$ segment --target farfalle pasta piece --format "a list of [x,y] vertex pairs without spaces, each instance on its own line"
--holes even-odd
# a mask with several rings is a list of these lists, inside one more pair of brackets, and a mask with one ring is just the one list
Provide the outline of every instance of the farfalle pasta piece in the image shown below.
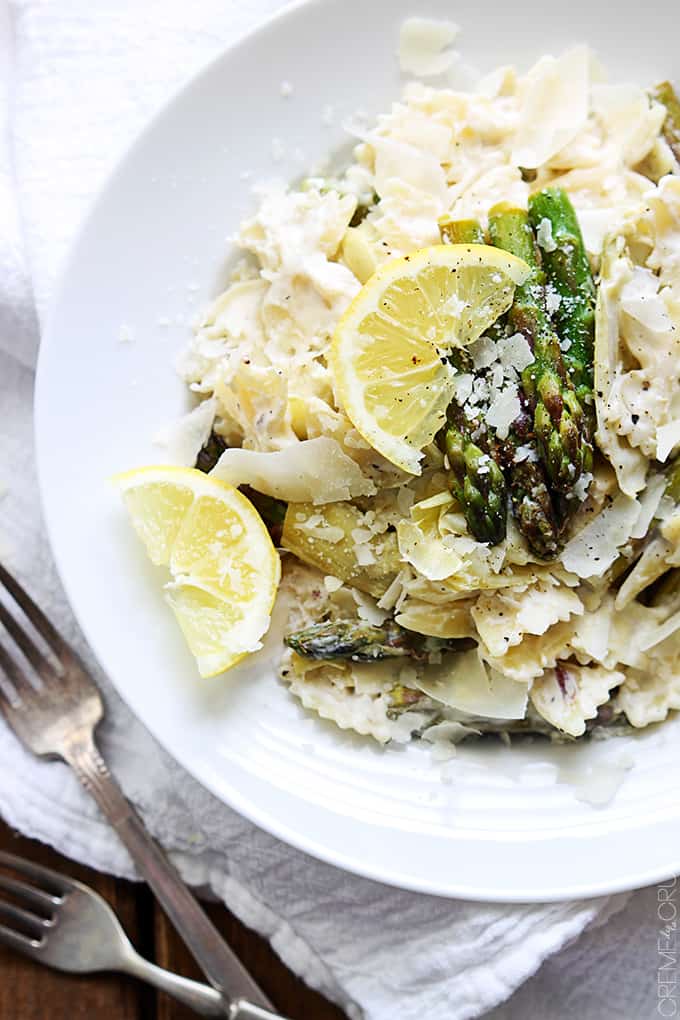
[[583,613],[584,607],[578,595],[573,589],[557,584],[551,580],[541,580],[521,591],[511,589],[500,593],[480,595],[472,606],[471,614],[482,642],[491,657],[496,658],[504,656],[511,648],[520,643],[525,635],[544,635],[552,625]]
[[581,666],[561,661],[554,669],[549,669],[539,678],[534,680],[530,692],[531,703],[539,714],[557,729],[573,737],[579,737],[585,733],[587,721],[596,718],[598,707],[609,700],[611,691],[621,685],[626,677],[622,672],[598,666]]
[[462,600],[438,606],[413,598],[406,598],[401,605],[395,619],[400,626],[418,633],[441,638],[470,638],[474,636],[475,630],[470,611],[473,600]]
[[271,271],[286,270],[292,275],[299,270],[306,256],[320,254],[331,259],[337,252],[357,204],[355,196],[330,190],[324,192],[314,189],[289,191],[278,184],[261,190],[261,202],[257,213],[242,225],[239,237],[240,246],[255,255],[264,269]]
[[370,736],[380,743],[394,742],[405,743],[432,718],[434,712],[404,711],[394,718],[390,716],[392,705],[390,694],[396,683],[393,667],[386,663],[371,664],[368,671],[358,663],[321,663],[296,657],[292,665],[285,659],[281,674],[291,691],[305,708],[313,711],[322,718],[334,722],[340,729],[353,731],[365,736]]
[[656,189],[651,189],[637,216],[631,219],[622,234],[608,241],[603,255],[596,318],[595,363],[595,387],[598,424],[597,441],[615,469],[621,491],[632,497],[643,488],[647,458],[666,459],[671,450],[667,437],[680,415],[676,367],[680,358],[680,211],[679,186],[665,177]]
[[615,703],[616,707],[624,713],[632,726],[639,728],[665,720],[670,711],[680,709],[680,667],[676,662],[675,670],[660,672],[655,669],[646,670],[628,669],[623,683],[617,695]]
[[502,656],[491,656],[482,644],[480,650],[483,658],[490,666],[514,681],[529,681],[541,676],[545,669],[554,667],[559,660],[570,654],[570,645],[574,631],[574,624],[571,620],[555,624],[543,635],[528,635],[518,644],[512,647]]

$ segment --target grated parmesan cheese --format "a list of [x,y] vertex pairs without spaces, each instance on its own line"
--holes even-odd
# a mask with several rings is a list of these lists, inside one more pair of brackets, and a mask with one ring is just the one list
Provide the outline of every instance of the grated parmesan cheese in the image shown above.
[[546,307],[549,314],[553,314],[560,309],[562,298],[552,284],[548,284],[545,291],[546,295]]

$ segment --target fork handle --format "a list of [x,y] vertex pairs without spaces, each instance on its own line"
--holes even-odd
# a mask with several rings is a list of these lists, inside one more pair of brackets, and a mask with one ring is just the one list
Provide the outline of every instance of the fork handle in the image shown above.
[[74,770],[85,789],[92,795],[128,850],[139,872],[152,889],[167,915],[211,983],[225,999],[225,1015],[235,1020],[286,1020],[274,1011],[270,1001],[220,935],[163,851],[148,833],[143,823],[126,798],[97,749],[91,733],[85,734],[81,732],[78,738],[62,748],[62,757]]
[[149,984],[180,1002],[201,1016],[212,1017],[226,1017],[226,1006],[219,992],[213,987],[193,981],[166,970],[146,960],[131,949],[124,963],[124,972]]

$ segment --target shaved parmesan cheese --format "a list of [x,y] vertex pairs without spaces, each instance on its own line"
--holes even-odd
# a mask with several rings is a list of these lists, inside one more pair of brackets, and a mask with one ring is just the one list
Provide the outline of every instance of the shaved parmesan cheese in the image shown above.
[[442,580],[456,573],[462,565],[462,558],[453,548],[447,547],[438,535],[426,533],[414,521],[402,520],[397,525],[397,535],[399,550],[403,559],[414,567],[425,577],[431,580]]
[[401,626],[418,633],[441,638],[465,638],[474,636],[474,628],[470,615],[470,601],[461,601],[452,605],[436,606],[414,599],[407,599],[394,620]]
[[451,66],[455,58],[454,52],[448,49],[459,33],[459,27],[453,22],[425,18],[413,17],[405,20],[401,25],[399,47],[399,61],[401,71],[421,77],[430,77],[443,73]]
[[641,636],[639,640],[639,647],[641,651],[645,651],[661,643],[673,634],[680,629],[680,611],[673,615],[650,633]]
[[611,232],[612,226],[613,210],[606,209],[577,208],[578,220],[587,252],[593,256],[599,256],[603,248],[605,237]]
[[154,441],[165,448],[167,463],[193,467],[200,451],[209,438],[214,422],[217,404],[214,397],[201,402],[198,406],[175,422],[157,433]]
[[486,336],[483,336],[469,346],[469,352],[473,359],[474,368],[479,371],[490,366],[497,360],[499,353],[499,349],[496,343]]
[[423,739],[433,744],[432,757],[434,761],[445,761],[455,756],[455,745],[461,742],[470,736],[477,736],[481,735],[480,731],[457,721],[446,720],[428,727],[422,734]]
[[389,191],[389,181],[396,180],[413,189],[416,193],[430,196],[437,204],[438,209],[443,213],[446,190],[446,178],[439,160],[428,152],[411,145],[393,140],[374,133],[370,140],[375,153],[375,188],[382,197]]
[[561,553],[561,559],[566,569],[582,578],[601,577],[617,558],[619,549],[630,539],[641,512],[641,506],[637,499],[621,494],[612,503],[603,510],[573,538],[567,544]]
[[546,163],[571,141],[586,123],[589,110],[589,53],[587,47],[579,46],[565,53],[561,58],[542,57],[524,79],[519,123],[515,137],[511,158],[514,165],[531,169],[537,168]]
[[455,376],[454,381],[454,394],[458,403],[462,405],[471,397],[473,391],[474,377],[471,373],[462,373]]
[[553,669],[548,670],[533,682],[530,694],[532,705],[551,725],[573,737],[583,736],[586,729],[586,720],[596,717],[598,707],[609,700],[609,692],[625,680],[624,673],[599,667],[579,666],[565,663]]
[[377,602],[378,607],[381,609],[392,610],[397,604],[402,596],[403,588],[403,577],[401,571],[393,579]]
[[293,503],[304,502],[320,504],[340,501],[363,495],[373,495],[376,490],[374,484],[363,475],[358,465],[344,453],[337,441],[325,436],[293,444],[277,451],[266,453],[242,449],[226,449],[211,474],[236,486],[248,484],[261,493]]
[[371,625],[376,626],[382,625],[389,615],[388,611],[378,608],[376,601],[371,596],[353,588],[352,595],[357,606],[357,613],[360,618]]
[[577,800],[600,808],[610,803],[622,784],[627,772],[634,766],[634,758],[629,754],[622,754],[613,759],[599,759],[591,764],[583,761],[582,752],[575,751],[575,760],[568,763],[560,761],[558,772],[558,781],[570,785]]
[[646,535],[650,525],[655,516],[666,487],[666,477],[662,474],[651,475],[643,492],[638,498],[640,509],[639,515],[635,525],[631,532],[631,538],[636,539],[642,538]]
[[672,545],[664,538],[659,536],[647,544],[642,554],[618,591],[616,598],[616,609],[622,609],[659,577],[666,572],[668,565],[668,558],[672,550]]
[[656,432],[657,452],[657,459],[664,462],[680,443],[680,419],[677,419],[659,427]]
[[486,420],[489,425],[496,429],[497,434],[500,439],[507,439],[510,427],[521,412],[521,405],[516,386],[510,384],[501,392],[495,398],[491,404],[486,415]]
[[659,105],[650,103],[647,93],[637,86],[622,84],[594,83],[592,89],[592,101],[593,109],[605,130],[609,144],[616,147],[624,162],[631,166],[635,166],[642,161],[649,152],[658,137],[665,118],[665,109]]
[[583,614],[576,623],[571,645],[580,661],[584,659],[604,664],[607,657],[610,641],[610,635],[614,605],[610,596],[605,599],[600,607],[595,611]]
[[667,309],[658,291],[659,283],[657,277],[648,269],[635,265],[632,270],[632,274],[621,289],[620,300],[621,310],[626,313],[653,332],[663,332],[672,328]]
[[[562,302],[562,298],[556,289],[550,283],[546,288],[546,308],[550,315],[554,314],[560,307]],[[568,350],[571,342],[566,336],[560,340],[560,348],[563,350]]]
[[434,699],[450,707],[471,715],[497,719],[521,719],[525,716],[528,694],[528,684],[510,680],[494,670],[487,671],[476,650],[472,649],[455,656],[447,655],[441,665],[426,667],[415,681],[417,687]]
[[538,225],[536,232],[536,238],[539,245],[543,250],[549,253],[557,250],[557,245],[554,239],[552,231],[552,224],[549,219],[543,218]]
[[511,336],[506,338],[501,338],[498,342],[498,348],[500,360],[503,367],[512,367],[520,373],[534,361],[534,356],[530,346],[523,334],[516,333]]

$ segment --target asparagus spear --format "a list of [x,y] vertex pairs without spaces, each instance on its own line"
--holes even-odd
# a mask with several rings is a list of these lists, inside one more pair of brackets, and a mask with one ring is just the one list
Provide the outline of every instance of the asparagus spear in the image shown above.
[[[267,526],[274,541],[279,543],[287,506],[284,502],[256,491],[249,486],[242,486],[241,489],[254,506]],[[219,460],[221,455],[227,448],[227,444],[220,435],[213,431],[199,452],[195,463],[195,467],[205,473],[209,473],[215,466]]]
[[663,81],[652,90],[652,97],[665,107],[667,112],[663,127],[663,134],[676,160],[680,165],[680,101],[670,81]]
[[415,659],[426,659],[430,653],[454,648],[460,651],[468,642],[457,639],[448,640],[428,637],[401,627],[393,621],[388,621],[380,626],[372,626],[360,620],[321,622],[287,635],[284,639],[285,643],[299,655],[316,660],[332,660],[373,661],[397,657],[409,657]]
[[[440,446],[447,455],[450,469],[449,483],[452,493],[461,505],[470,532],[479,541],[495,545],[505,539],[507,519],[507,499],[505,479],[494,458],[472,437],[484,432],[479,418],[469,419],[455,399],[448,408],[446,425],[439,437]],[[474,220],[454,220],[447,216],[439,219],[441,238],[449,242],[462,244],[485,243],[480,224]],[[455,349],[449,358],[460,373],[472,371],[471,359],[467,351]]]
[[211,431],[210,435],[199,452],[196,460],[195,467],[199,470],[206,473],[210,472],[215,466],[220,458],[221,454],[226,450],[227,445],[223,437],[214,431]]
[[[505,470],[514,513],[520,530],[534,553],[542,558],[553,558],[558,552],[558,529],[543,466],[533,456],[517,463],[514,458],[519,447],[535,448],[535,441],[531,431],[531,423],[524,411],[512,426],[506,440],[493,442],[491,452]],[[463,243],[474,243],[485,240],[480,224],[474,220],[456,221],[443,217],[439,222],[441,232],[454,242]],[[459,451],[462,442],[460,434],[452,433],[450,424],[446,449],[455,444]],[[499,498],[501,490],[499,479],[494,479]],[[468,366],[460,366],[462,371],[470,370]],[[449,454],[449,459],[453,467],[453,458]],[[464,352],[457,352],[458,358]]]
[[680,504],[680,456],[677,459],[669,464],[667,469],[667,482],[665,490],[665,495],[671,498],[676,504]]
[[507,439],[501,446],[502,454],[506,460],[512,508],[519,530],[525,538],[532,552],[541,559],[551,559],[556,557],[560,547],[558,522],[542,464],[536,460],[527,459],[517,462],[513,459],[519,445],[532,445],[528,443],[518,443],[518,431],[514,426]]
[[477,419],[470,422],[458,404],[452,402],[447,411],[447,425],[441,434],[441,444],[448,457],[450,471],[449,482],[452,493],[461,505],[469,530],[478,541],[496,545],[505,539],[507,522],[507,495],[504,475],[491,454],[480,447],[472,437],[478,433],[481,422]]
[[589,439],[594,434],[593,363],[596,289],[576,214],[566,191],[558,188],[549,188],[533,195],[529,202],[529,218],[535,232],[546,222],[549,226],[548,236],[555,246],[547,245],[542,248],[543,264],[548,282],[561,299],[551,318],[561,342],[563,361],[586,417]]
[[454,220],[448,216],[441,216],[438,223],[443,242],[454,244],[485,244],[484,235],[480,225],[477,221],[471,219],[467,220]]
[[511,327],[525,336],[532,348],[535,360],[522,374],[524,392],[534,407],[534,428],[540,456],[545,466],[548,478],[556,491],[570,497],[575,485],[593,453],[587,438],[583,409],[566,372],[558,340],[550,325],[545,304],[545,276],[541,266],[539,252],[530,226],[527,212],[501,204],[493,208],[490,215],[490,234],[495,245],[520,257],[531,266],[532,272],[527,282],[516,289],[514,303],[508,315]]

